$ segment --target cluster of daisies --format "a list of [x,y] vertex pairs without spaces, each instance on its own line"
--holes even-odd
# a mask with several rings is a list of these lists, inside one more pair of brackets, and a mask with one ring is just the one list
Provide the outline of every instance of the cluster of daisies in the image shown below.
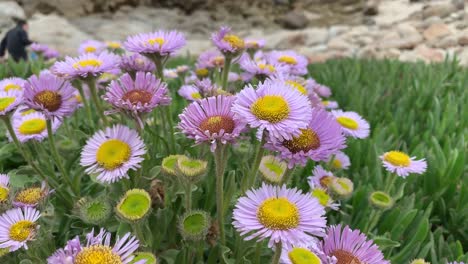
[[[100,120],[89,122],[105,126],[88,139],[81,153],[80,165],[101,183],[112,184],[136,174],[130,172],[140,170],[148,148],[143,140],[143,129],[151,123],[148,115],[157,108],[169,114],[161,116],[169,141],[174,137],[170,108],[172,100],[166,79],[179,78],[184,81],[177,93],[189,102],[179,116],[178,130],[197,145],[205,144],[209,146],[216,162],[218,227],[220,231],[220,242],[224,243],[223,175],[227,156],[226,147],[245,141],[249,134],[255,135],[257,148],[255,157],[244,185],[246,194],[238,199],[232,215],[232,225],[247,240],[268,240],[268,244],[275,252],[274,263],[330,263],[347,264],[356,263],[379,264],[389,263],[375,244],[361,232],[342,225],[327,225],[326,210],[339,210],[340,203],[352,195],[353,183],[350,179],[334,175],[336,170],[345,170],[351,165],[349,157],[343,152],[349,140],[368,138],[370,131],[370,124],[357,113],[338,109],[338,103],[330,100],[331,90],[308,76],[308,59],[292,50],[263,52],[265,41],[243,39],[225,26],[211,36],[215,49],[200,54],[193,69],[185,65],[172,69],[165,68],[167,60],[176,54],[186,43],[185,37],[178,31],[159,31],[131,36],[124,42],[85,41],[79,48],[79,55],[55,62],[51,68],[27,79],[11,78],[0,81],[0,115],[9,128],[8,137],[15,142],[53,140],[53,133],[81,107],[90,113],[93,108],[100,116]],[[49,263],[98,263],[143,263],[147,260],[132,262],[139,245],[139,240],[128,233],[111,244],[111,234],[102,228],[96,236],[93,230],[82,243],[77,236],[47,259]],[[17,194],[12,203],[16,208],[5,212],[0,218],[0,247],[14,251],[27,245],[37,231],[40,212],[34,207],[51,192],[43,185],[23,195]],[[426,169],[426,162],[399,151],[388,151],[381,156],[384,166],[389,172],[405,177],[412,173],[423,173]],[[192,191],[191,184],[206,171],[207,163],[201,160],[194,160],[182,155],[171,155],[167,159],[169,165],[161,167],[172,173],[188,175],[192,179],[186,190],[188,199]],[[305,193],[295,188],[288,187],[295,168],[304,166],[312,161],[315,165],[308,180],[311,190]],[[0,186],[0,198],[8,199],[9,189],[7,176],[2,176]],[[123,115],[133,122],[133,128],[120,123],[115,114]],[[36,44],[35,49],[46,57],[48,49]],[[189,198],[185,209],[191,213]]]

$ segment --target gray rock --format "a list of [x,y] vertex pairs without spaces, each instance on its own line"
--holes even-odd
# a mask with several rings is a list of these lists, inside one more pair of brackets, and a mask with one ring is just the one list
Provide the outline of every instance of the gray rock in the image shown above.
[[424,38],[429,41],[436,41],[434,40],[440,39],[453,33],[452,32],[451,30],[446,24],[442,23],[437,23],[439,24],[433,24],[424,31],[423,34]]
[[275,20],[275,21],[283,27],[287,29],[301,29],[306,27],[308,23],[308,20],[303,11],[297,10],[293,10],[281,16]]
[[0,2],[0,33],[4,34],[7,30],[8,30],[15,24],[14,19],[25,19],[26,17],[24,10],[15,2],[13,1],[7,1],[5,2]]
[[446,17],[457,10],[457,9],[453,4],[449,3],[438,3],[436,4],[428,5],[423,8],[422,12],[423,18],[427,18],[433,16],[437,16],[442,18]]
[[328,37],[328,30],[325,28],[310,28],[302,31],[307,37],[306,43],[304,43],[308,46],[327,43]]
[[377,15],[379,11],[379,8],[380,0],[367,0],[364,6],[363,13],[364,15],[371,16]]

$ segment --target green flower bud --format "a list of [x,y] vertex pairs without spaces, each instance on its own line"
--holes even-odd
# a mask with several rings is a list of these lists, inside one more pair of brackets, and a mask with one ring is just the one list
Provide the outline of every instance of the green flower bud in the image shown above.
[[116,210],[120,217],[126,220],[131,221],[136,221],[140,220],[145,216],[146,216],[151,208],[151,198],[148,192],[142,189],[132,189],[127,191],[120,201],[116,206]]
[[341,200],[349,198],[352,195],[354,187],[353,182],[347,178],[336,178],[334,179],[333,179],[329,187],[331,192],[336,198]]
[[112,208],[109,202],[104,198],[91,199],[87,198],[82,198],[78,203],[78,214],[81,219],[85,222],[90,224],[97,225],[102,223],[108,219],[112,212]]
[[380,191],[374,191],[369,197],[369,201],[371,205],[378,209],[385,210],[392,208],[394,203],[393,199],[387,193]]
[[157,264],[157,259],[155,255],[149,252],[137,252],[133,254],[135,255],[134,259],[129,263],[131,264],[135,263],[141,260],[146,260],[146,264]]
[[206,172],[208,163],[206,161],[195,159],[191,159],[185,156],[184,156],[177,158],[176,167],[176,171],[178,176],[182,179],[188,182],[194,183],[198,182],[201,178]]
[[161,170],[165,175],[170,176],[176,176],[176,167],[177,161],[180,157],[184,157],[184,155],[170,155],[162,160],[161,169]]
[[186,212],[183,216],[179,218],[179,226],[178,224],[179,231],[185,240],[189,240],[194,241],[204,240],[210,228],[210,223],[211,221],[209,216],[206,212],[199,210],[192,211]]
[[415,259],[409,264],[429,264],[431,263],[427,262],[423,259]]
[[280,160],[280,159],[270,155],[264,157],[263,156],[259,167],[260,175],[261,173],[263,179],[268,182],[274,184],[280,184],[287,169],[287,163]]

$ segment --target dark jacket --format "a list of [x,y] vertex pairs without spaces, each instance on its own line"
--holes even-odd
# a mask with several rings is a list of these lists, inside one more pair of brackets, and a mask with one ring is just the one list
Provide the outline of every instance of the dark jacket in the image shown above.
[[0,44],[0,57],[4,56],[6,49],[10,55],[15,61],[19,61],[21,59],[27,60],[27,56],[26,47],[32,43],[29,39],[26,31],[19,25],[14,28],[7,32],[7,33],[3,39]]

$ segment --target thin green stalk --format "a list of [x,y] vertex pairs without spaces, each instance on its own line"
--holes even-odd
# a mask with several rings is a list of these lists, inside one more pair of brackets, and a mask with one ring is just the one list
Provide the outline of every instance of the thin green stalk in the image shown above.
[[230,56],[226,56],[225,59],[225,61],[222,73],[221,86],[224,91],[228,91],[227,90],[228,77],[231,65],[232,57]]
[[255,248],[255,250],[254,263],[259,264],[260,264],[261,258],[262,247],[263,243],[259,242],[257,242]]
[[392,191],[393,186],[395,183],[397,177],[395,173],[390,173],[390,176],[388,177],[388,181],[385,186],[385,193],[390,194],[391,189]]
[[104,109],[102,105],[102,103],[99,97],[97,89],[96,90],[95,80],[94,78],[90,78],[87,82],[90,89],[92,99],[96,107],[96,109],[101,119],[106,127],[109,125],[106,115],[104,113]]
[[79,83],[78,85],[77,83],[77,88],[80,94],[82,102],[86,112],[89,123],[89,124],[93,129],[94,127],[94,123],[91,109],[87,98],[86,97],[83,89],[81,83]]
[[363,231],[363,232],[367,234],[368,232],[372,230],[372,228],[373,228],[380,217],[380,211],[378,211],[374,209],[372,209],[371,216],[370,214],[369,220],[366,225]]
[[132,222],[132,227],[135,234],[142,246],[145,247],[146,245],[145,237],[144,234],[141,229],[141,223],[139,222],[134,222],[133,224]]
[[288,184],[288,183],[290,180],[293,174],[294,170],[294,168],[292,169],[287,168],[283,176],[283,178],[281,184]]
[[185,184],[185,207],[186,211],[190,211],[192,207],[192,184],[189,182]]
[[275,252],[271,262],[273,264],[279,264],[280,257],[281,255],[282,248],[282,244],[283,243],[279,242],[275,244]]
[[216,181],[216,195],[217,215],[219,227],[219,233],[220,241],[221,245],[225,246],[225,241],[224,218],[224,182],[225,158],[224,158],[226,146],[223,144],[218,144],[214,154],[215,161]]
[[53,132],[52,127],[52,122],[49,118],[46,123],[47,123],[47,129],[50,149],[52,153],[52,155],[55,161],[56,165],[61,173],[64,179],[69,186],[73,191],[75,195],[79,195],[79,189],[77,189],[78,186],[73,185],[69,174],[65,169],[62,163],[62,161],[59,155],[57,150]]
[[[254,161],[247,176],[250,180],[248,183],[247,189],[251,188],[255,183],[257,178],[259,166],[264,153],[264,149],[263,146],[266,142],[266,133],[264,132],[262,136],[261,142],[257,145],[257,147],[255,151],[255,156]],[[246,188],[245,190],[242,191],[246,191]]]

